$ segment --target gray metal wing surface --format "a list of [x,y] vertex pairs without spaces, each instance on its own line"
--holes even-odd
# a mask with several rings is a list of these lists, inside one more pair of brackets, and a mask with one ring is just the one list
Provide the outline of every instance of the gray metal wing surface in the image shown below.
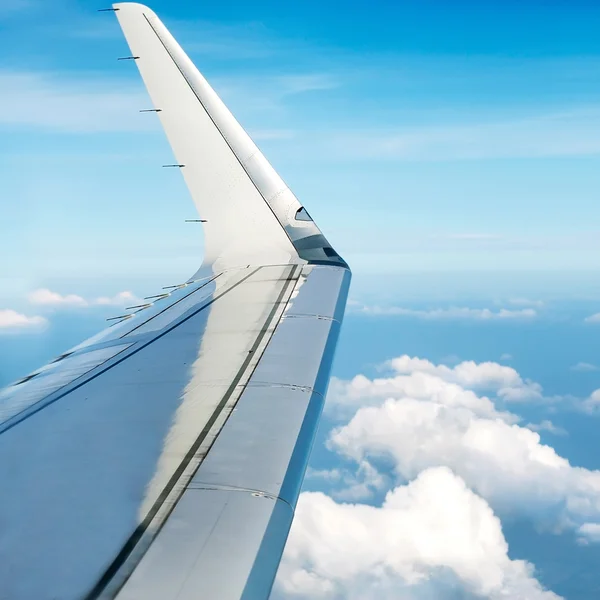
[[161,293],[104,331],[0,392],[0,600],[117,600],[267,599],[286,540],[321,412],[348,291],[351,273],[297,200],[151,10],[142,5],[126,3],[113,6],[201,217],[205,220],[205,259],[197,274],[181,285]]

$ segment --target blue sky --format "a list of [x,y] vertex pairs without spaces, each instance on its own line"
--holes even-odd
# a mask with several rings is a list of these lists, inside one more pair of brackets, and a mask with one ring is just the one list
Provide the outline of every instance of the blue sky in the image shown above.
[[[408,540],[400,512],[385,509],[385,493],[424,500],[436,481],[493,530],[496,517],[503,525],[487,547],[498,551],[484,563],[499,568],[513,597],[550,598],[544,587],[567,599],[592,598],[600,586],[594,567],[600,557],[599,536],[581,526],[600,521],[600,512],[555,509],[576,503],[569,490],[580,490],[588,504],[600,507],[600,491],[594,491],[599,449],[594,391],[600,388],[600,313],[600,80],[599,3],[579,1],[419,1],[280,4],[275,2],[172,3],[162,0],[151,5],[234,112],[354,271],[351,299],[336,362],[336,379],[305,488],[327,497],[307,495],[302,515],[286,564],[289,585],[282,579],[276,595],[293,598],[321,594],[326,598],[496,598],[468,569],[482,570],[467,556],[462,563],[416,561],[395,562],[378,581],[365,566],[374,556],[352,556],[356,570],[340,573],[302,541],[328,532],[310,530],[312,510],[343,514],[345,501],[374,508],[373,519]],[[1,0],[0,9],[0,271],[0,385],[10,382],[96,331],[128,301],[189,277],[201,262],[202,240],[197,227],[183,221],[196,216],[180,175],[159,166],[171,162],[171,152],[154,115],[137,112],[150,105],[134,65],[115,58],[129,54],[114,16],[92,1]],[[411,406],[412,392],[389,382],[399,375],[385,362],[406,355],[427,360],[437,368],[414,365],[400,376],[421,380],[425,371],[433,387],[488,399],[521,439],[536,428],[541,438],[531,445],[525,480],[495,475],[520,501],[512,506],[500,488],[487,488],[464,464],[478,464],[494,474],[493,466],[455,443],[410,463],[406,449],[379,439],[353,437],[352,459],[347,441],[369,407],[382,416],[386,401],[367,386],[359,393],[351,390],[354,376],[385,380],[399,414]],[[481,389],[450,370],[463,361],[492,362],[489,373],[521,378],[521,401],[511,400],[493,378]],[[563,469],[566,492],[543,487],[548,475],[533,458],[543,444],[571,462]],[[447,423],[473,423],[473,430],[501,417],[465,406],[445,407]],[[431,410],[442,402],[432,391],[417,398]],[[344,513],[348,529],[361,520],[350,509]],[[456,428],[437,431],[449,445]],[[309,580],[322,586],[309,592],[299,584]],[[415,432],[398,422],[398,438]],[[538,478],[541,491],[535,494],[526,481]],[[348,496],[351,486],[362,486],[363,495]],[[530,561],[530,576],[516,560]]]

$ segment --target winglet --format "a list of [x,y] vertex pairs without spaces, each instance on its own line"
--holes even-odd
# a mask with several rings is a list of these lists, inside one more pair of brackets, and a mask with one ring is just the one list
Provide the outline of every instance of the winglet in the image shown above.
[[221,268],[249,264],[276,264],[284,262],[324,262],[329,264],[346,265],[332,248],[300,203],[155,14],[148,7],[135,3],[121,3],[113,5],[133,56],[139,57],[136,62],[155,107],[160,107],[159,116],[178,163],[186,166],[182,173],[199,212],[208,222],[205,227],[205,265]]

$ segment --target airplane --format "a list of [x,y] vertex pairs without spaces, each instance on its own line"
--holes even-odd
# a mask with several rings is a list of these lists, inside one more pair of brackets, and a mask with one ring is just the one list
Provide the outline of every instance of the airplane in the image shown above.
[[179,285],[169,287],[114,320],[111,326],[0,392],[0,600],[261,600],[269,597],[286,540],[323,406],[352,273],[300,203],[154,13],[139,3],[117,3],[112,6],[132,53],[126,58],[136,63],[167,136],[204,228],[204,259],[198,271]]

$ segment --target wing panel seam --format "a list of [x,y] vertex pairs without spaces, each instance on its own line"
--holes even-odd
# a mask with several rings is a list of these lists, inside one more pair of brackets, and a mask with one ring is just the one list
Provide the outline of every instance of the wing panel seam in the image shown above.
[[[195,474],[202,463],[202,458],[188,476],[188,481],[179,486],[180,480],[223,410],[255,356],[254,353],[266,335],[278,310],[287,294],[287,298],[281,314],[283,314],[301,271],[297,265],[291,265],[291,272],[285,280],[284,285],[252,347],[252,351],[245,360],[226,392],[193,444],[144,519],[131,535],[113,561],[105,571],[89,593],[85,596],[84,600],[96,600],[101,597],[113,581],[115,577],[124,566],[172,492],[181,488],[178,496],[172,503],[153,535],[149,543],[130,570],[110,596],[114,597],[125,584],[139,563],[143,556],[166,522]],[[262,357],[262,353],[248,377],[248,382]],[[281,315],[271,332],[271,338],[281,319]],[[238,401],[246,387],[247,382],[239,393]],[[218,438],[218,432],[212,443]],[[221,426],[221,430],[224,425],[226,421]],[[267,347],[268,341],[263,350]]]
[[[232,290],[243,283],[262,268],[262,266],[255,269],[249,274],[195,311],[176,323],[147,342],[134,349],[125,356],[116,361],[112,362],[105,369],[94,374],[84,381],[82,381],[72,387],[71,384],[67,384],[68,389],[61,388],[63,391],[57,397],[52,397],[55,392],[47,396],[45,400],[39,400],[43,405],[39,406],[26,414],[20,413],[21,418],[12,421],[8,421],[0,426],[0,435],[11,429],[42,410],[101,375],[156,341],[212,304]],[[119,356],[128,350],[127,348],[115,356]],[[112,361],[111,359],[102,364]]]

